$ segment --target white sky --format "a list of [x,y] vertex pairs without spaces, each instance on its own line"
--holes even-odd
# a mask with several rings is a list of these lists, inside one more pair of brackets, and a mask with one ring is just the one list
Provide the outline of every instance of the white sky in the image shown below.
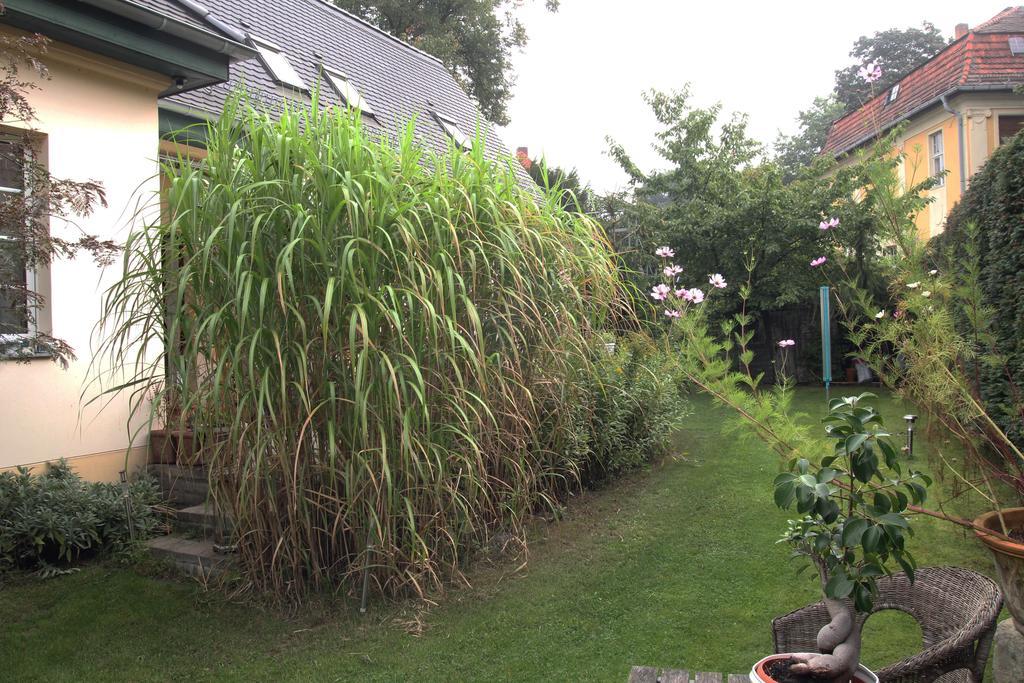
[[726,115],[733,111],[749,113],[749,134],[769,144],[780,130],[794,133],[796,113],[832,89],[834,71],[851,63],[848,53],[857,37],[894,27],[918,26],[927,19],[950,38],[957,23],[980,24],[1006,7],[1010,0],[978,0],[970,3],[948,0],[862,0],[858,2],[715,0],[562,0],[558,13],[546,13],[542,0],[527,3],[521,15],[531,39],[524,52],[513,57],[517,80],[510,111],[512,122],[501,131],[511,149],[528,145],[531,157],[545,155],[551,164],[579,170],[582,179],[601,192],[622,187],[626,177],[606,155],[606,134],[622,143],[644,170],[658,162],[651,145],[657,124],[640,94],[649,88],[674,89],[690,81],[695,104],[705,106],[721,100]]

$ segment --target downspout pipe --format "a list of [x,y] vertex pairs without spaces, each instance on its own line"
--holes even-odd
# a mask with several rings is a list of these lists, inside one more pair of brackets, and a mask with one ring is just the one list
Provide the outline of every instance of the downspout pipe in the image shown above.
[[959,170],[960,174],[960,189],[961,197],[966,192],[967,182],[966,168],[965,149],[964,119],[962,112],[953,109],[949,104],[948,95],[943,94],[940,98],[944,110],[957,117],[958,127]]

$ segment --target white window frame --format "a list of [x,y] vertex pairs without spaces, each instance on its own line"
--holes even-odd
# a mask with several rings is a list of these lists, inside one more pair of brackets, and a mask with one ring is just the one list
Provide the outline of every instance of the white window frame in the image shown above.
[[[0,342],[7,344],[15,343],[21,341],[26,342],[36,337],[38,333],[38,313],[34,316],[30,316],[26,323],[26,331],[15,333],[0,333]],[[31,292],[38,292],[38,273],[36,269],[30,266],[25,268],[26,289]],[[27,178],[23,177],[23,188],[0,186],[0,194],[5,194],[30,196],[28,187]],[[33,159],[31,149],[26,148],[24,152],[26,165],[32,163]],[[8,236],[0,235],[0,241],[13,242],[14,238]],[[9,144],[13,142],[0,135],[0,141]],[[11,356],[0,354],[0,359]]]
[[945,175],[944,142],[943,129],[932,132],[928,136],[928,153],[929,175],[936,179],[936,187],[940,187],[945,185]]
[[302,78],[291,64],[284,50],[271,42],[250,35],[250,41],[259,54],[260,60],[267,72],[276,83],[306,93],[308,89]]
[[898,97],[900,89],[900,84],[896,83],[890,89],[887,101],[888,104],[895,102]]
[[438,113],[434,111],[434,116],[447,134],[461,150],[469,149],[472,145],[470,138],[462,131],[454,120]]
[[344,73],[326,66],[322,66],[322,71],[334,90],[343,101],[347,107],[359,110],[363,115],[376,116],[375,111],[369,102],[353,84]]

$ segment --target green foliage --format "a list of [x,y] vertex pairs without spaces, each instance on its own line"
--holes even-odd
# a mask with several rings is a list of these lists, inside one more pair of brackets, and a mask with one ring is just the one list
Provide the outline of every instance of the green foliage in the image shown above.
[[[560,399],[591,362],[591,336],[618,312],[620,284],[615,262],[598,225],[585,216],[563,212],[556,198],[539,203],[518,184],[513,168],[488,161],[479,140],[467,153],[451,147],[445,156],[429,155],[417,145],[412,124],[398,141],[380,140],[350,111],[322,111],[314,99],[313,106],[285,111],[278,121],[238,100],[208,130],[208,155],[201,164],[168,163],[167,221],[129,236],[122,278],[106,295],[104,358],[135,373],[110,391],[133,391],[142,410],[147,391],[163,400],[163,360],[172,377],[181,377],[180,413],[190,417],[213,477],[212,494],[238,528],[240,568],[254,589],[297,601],[313,590],[340,587],[369,566],[374,586],[383,593],[426,592],[457,574],[470,549],[483,546],[497,530],[522,538],[523,519],[575,483],[579,472],[565,447],[574,437]],[[165,270],[166,253],[178,255]]]
[[[1018,445],[1024,445],[1024,399],[1019,384],[1024,375],[1024,251],[1021,247],[1024,242],[1024,137],[1017,136],[999,147],[982,169],[972,177],[970,187],[948,217],[945,232],[931,245],[944,270],[955,273],[967,290],[961,329],[966,330],[979,360],[974,366],[977,372],[977,389],[993,418]],[[978,291],[971,292],[970,283],[975,283]]]
[[[873,36],[861,36],[854,44],[849,54],[854,60],[853,64],[835,72],[835,85],[832,97],[848,110],[856,109],[876,93],[883,92],[905,75],[938,53],[949,43],[935,26],[928,22],[923,22],[921,28],[891,29],[875,32]],[[876,83],[867,83],[858,73],[859,69],[869,62],[878,65],[882,68],[882,77]]]
[[779,134],[774,145],[775,161],[783,170],[784,178],[787,182],[796,178],[808,167],[813,166],[819,153],[823,147],[832,124],[844,112],[844,106],[833,97],[816,97],[808,109],[800,111],[797,116],[798,130],[794,135]]
[[[393,35],[439,58],[474,99],[478,102],[485,117],[495,123],[502,125],[509,123],[507,106],[512,94],[514,79],[511,62],[512,50],[523,48],[527,42],[527,33],[514,13],[521,3],[511,3],[506,0],[456,0],[417,2],[405,0],[332,0],[339,6]],[[548,11],[557,11],[560,0],[544,0]]]
[[619,338],[605,335],[596,339],[586,377],[573,387],[573,395],[564,399],[564,409],[570,412],[572,441],[566,451],[576,464],[583,484],[601,483],[627,471],[639,468],[668,453],[673,432],[679,427],[686,412],[674,358],[643,335],[631,335]]
[[814,463],[802,458],[790,460],[787,470],[775,478],[774,501],[783,509],[794,509],[804,517],[791,521],[782,539],[793,547],[795,555],[810,557],[821,573],[826,597],[837,599],[852,598],[857,610],[870,611],[877,590],[876,579],[890,572],[890,565],[899,565],[913,581],[915,560],[905,546],[906,537],[912,534],[907,513],[908,504],[924,504],[931,478],[910,468],[904,473],[900,452],[887,438],[881,415],[875,409],[860,404],[875,395],[866,393],[859,396],[832,399],[825,419],[827,437],[834,442],[833,452]]
[[529,161],[528,173],[545,192],[554,193],[558,198],[563,209],[567,211],[588,213],[592,211],[592,193],[589,187],[582,182],[576,169],[565,169],[555,166],[550,166],[544,158]]
[[[850,200],[861,181],[855,168],[835,168],[824,161],[788,184],[780,165],[756,160],[762,148],[747,136],[745,116],[735,116],[722,123],[718,105],[705,109],[691,107],[688,90],[670,93],[652,93],[646,96],[661,126],[655,147],[666,163],[663,170],[646,173],[639,169],[621,146],[611,142],[611,154],[629,174],[634,187],[632,195],[606,199],[605,222],[610,234],[626,237],[615,239],[628,264],[644,277],[655,276],[660,267],[649,246],[653,244],[671,246],[687,278],[705,278],[712,273],[722,273],[728,281],[747,280],[747,260],[755,264],[751,272],[752,312],[809,302],[815,298],[820,275],[808,265],[811,260],[834,250],[852,253],[860,270],[870,272],[879,248],[855,203]],[[842,216],[845,230],[826,232],[817,229],[822,218]],[[741,304],[735,289],[720,304],[721,310],[732,314]]]
[[[26,468],[0,473],[0,570],[13,568],[38,569],[44,578],[59,573],[78,560],[103,552],[117,552],[128,548],[133,537],[141,540],[152,532],[158,521],[150,506],[158,503],[158,493],[153,481],[142,477],[128,485],[127,490],[118,484],[85,482],[63,461],[50,465],[43,474],[33,475]],[[126,513],[126,494],[132,510],[130,525]]]

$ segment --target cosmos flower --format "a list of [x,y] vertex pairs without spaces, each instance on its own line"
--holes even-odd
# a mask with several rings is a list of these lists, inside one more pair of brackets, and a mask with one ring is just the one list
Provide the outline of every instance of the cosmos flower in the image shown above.
[[716,273],[709,276],[709,283],[715,287],[721,289],[727,288],[727,283],[723,276],[718,273]]
[[838,227],[840,223],[839,218],[832,217],[827,220],[822,220],[819,224],[819,230],[824,231]]
[[658,284],[652,288],[651,297],[656,300],[661,301],[666,299],[671,291],[671,289],[668,285],[662,284]]
[[673,264],[667,266],[663,269],[663,273],[665,277],[669,278],[673,278],[683,272],[683,268],[677,265]]
[[790,347],[795,346],[795,341],[792,339],[784,339],[779,341],[778,341],[777,345],[781,348],[786,348]]
[[858,76],[868,83],[873,83],[879,80],[883,74],[880,66],[872,62],[858,69]]
[[905,286],[910,289],[915,289],[919,287],[920,283],[919,281],[914,281],[916,282],[909,283]]
[[881,319],[885,317],[885,310],[883,309],[884,310],[880,310],[874,315],[875,319]]
[[812,260],[809,264],[813,267],[817,267],[823,265],[827,261],[827,257],[822,256]]
[[672,309],[667,309],[664,311],[664,315],[670,318],[680,318],[681,314],[678,310]]
[[699,304],[703,302],[705,297],[704,293],[701,289],[697,288],[691,288],[684,297],[687,300],[695,304]]
[[667,246],[663,246],[656,249],[655,254],[662,258],[672,258],[675,254],[674,250]]

